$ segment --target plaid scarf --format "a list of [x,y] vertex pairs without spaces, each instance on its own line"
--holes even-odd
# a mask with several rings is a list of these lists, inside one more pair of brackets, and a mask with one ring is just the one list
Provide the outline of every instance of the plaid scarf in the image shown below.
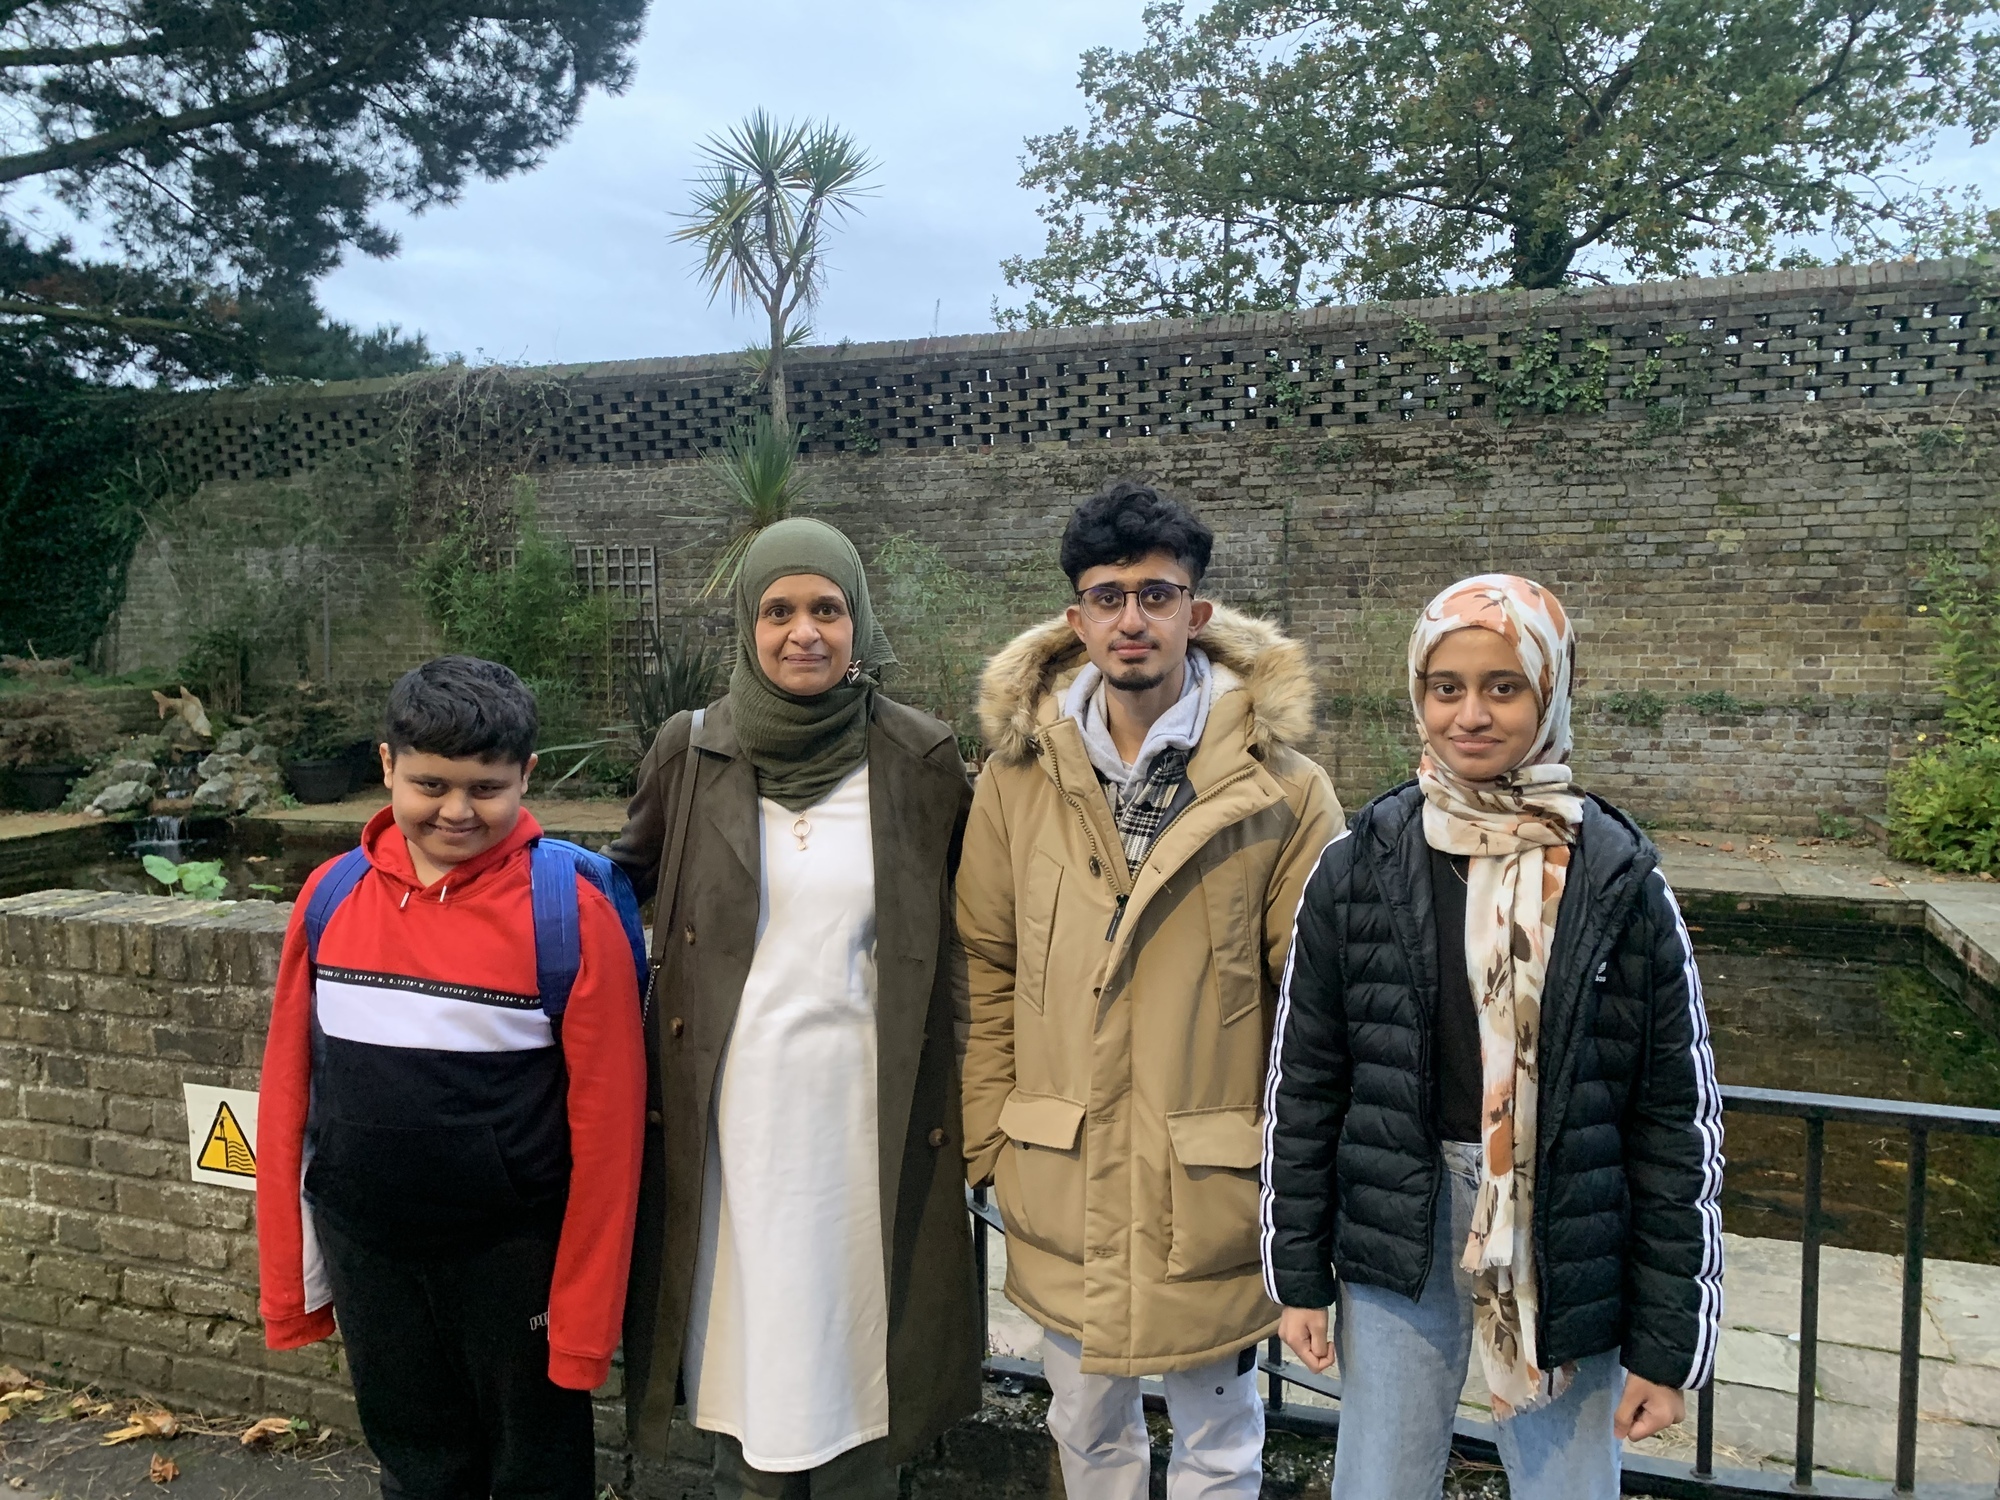
[[1157,751],[1143,780],[1136,778],[1121,787],[1114,783],[1105,783],[1129,869],[1136,872],[1149,855],[1149,851],[1171,818],[1178,792],[1185,779],[1189,756],[1187,750],[1170,746]]

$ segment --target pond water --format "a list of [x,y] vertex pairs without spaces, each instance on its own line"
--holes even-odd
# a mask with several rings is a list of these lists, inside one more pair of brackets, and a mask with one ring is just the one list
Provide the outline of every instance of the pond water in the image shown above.
[[[1830,908],[1775,924],[1702,908],[1697,898],[1690,910],[1722,1082],[1765,1087],[2000,1108],[2000,1037],[1956,996],[1967,980],[1958,962],[1918,929],[1884,927],[1853,908]],[[351,846],[352,836],[307,834],[272,823],[215,821],[172,829],[156,824],[106,824],[0,847],[0,897],[53,886],[161,893],[139,863],[145,853],[176,860],[221,859],[232,898],[290,900],[316,865]],[[1829,1125],[1823,1193],[1828,1243],[1895,1254],[1903,1249],[1906,1137],[1878,1127]],[[1724,1225],[1742,1234],[1798,1238],[1803,1187],[1803,1125],[1793,1121],[1731,1113],[1728,1117]],[[2000,1142],[1937,1134],[1931,1144],[1928,1254],[2000,1265]]]
[[[2000,1109],[2000,1039],[1955,992],[1968,981],[1956,960],[1922,931],[1870,932],[1862,925],[1777,929],[1707,921],[1695,934],[1720,1078],[1723,1083]],[[1829,1123],[1822,1190],[1826,1243],[1899,1255],[1904,1251],[1907,1134],[1896,1129]],[[1802,1122],[1730,1112],[1726,1122],[1725,1228],[1743,1234],[1797,1239],[1802,1217],[1805,1130]],[[1935,1132],[1931,1137],[1926,1254],[2000,1265],[2000,1142]]]
[[308,833],[265,822],[153,818],[137,822],[111,822],[0,846],[0,897],[55,887],[162,895],[166,890],[146,873],[141,860],[153,853],[176,863],[221,859],[229,898],[288,901],[296,897],[314,867],[354,845],[352,835]]

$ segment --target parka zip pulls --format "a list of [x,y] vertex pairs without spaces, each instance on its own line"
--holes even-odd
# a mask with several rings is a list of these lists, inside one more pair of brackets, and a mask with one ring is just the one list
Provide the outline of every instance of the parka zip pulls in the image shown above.
[[[1038,746],[1038,753],[1044,757],[1046,769],[1058,792],[1077,815],[1090,848],[1092,859],[1101,865],[1116,892],[1118,884],[1115,864],[1105,859],[1080,798],[1069,790],[1063,781],[1059,761],[1055,754],[1042,741]],[[1129,892],[1117,894],[1118,910],[1121,914]],[[1114,916],[1113,931],[1117,925]]]

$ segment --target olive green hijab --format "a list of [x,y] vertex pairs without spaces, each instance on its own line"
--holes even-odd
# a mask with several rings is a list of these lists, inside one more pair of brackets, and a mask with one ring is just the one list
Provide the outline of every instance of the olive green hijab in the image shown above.
[[[733,591],[738,650],[730,685],[730,700],[737,737],[756,770],[760,794],[796,813],[821,800],[865,758],[872,697],[878,685],[873,673],[897,660],[874,615],[862,562],[852,543],[838,529],[818,520],[791,517],[764,529],[748,547]],[[757,656],[755,630],[759,604],[766,590],[779,578],[811,574],[832,579],[843,591],[854,625],[854,660],[861,672],[818,696],[800,697],[780,689],[767,677]]]

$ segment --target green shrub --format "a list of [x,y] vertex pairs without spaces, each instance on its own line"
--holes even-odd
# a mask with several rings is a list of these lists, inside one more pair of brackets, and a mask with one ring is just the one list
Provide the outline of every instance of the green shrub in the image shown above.
[[898,701],[923,709],[954,728],[962,754],[969,759],[980,754],[982,742],[974,703],[984,662],[1020,629],[1060,611],[1070,601],[1067,583],[1051,555],[1022,557],[990,573],[975,573],[952,564],[938,546],[898,533],[888,538],[873,558],[873,570],[883,583],[877,594],[877,611],[900,661],[885,674],[885,689]]
[[1894,857],[1967,873],[2000,870],[2000,739],[1956,741],[1917,753],[1904,768],[1890,777],[1888,803],[1891,853]]
[[1941,687],[1947,700],[1945,719],[1948,733],[1955,739],[2000,737],[2000,526],[1990,522],[1982,529],[1978,551],[1972,563],[1962,564],[1946,551],[1931,555],[1923,587],[1929,599],[1917,609],[1937,621]]
[[487,555],[470,523],[459,526],[430,546],[418,576],[427,612],[452,650],[508,665],[537,691],[545,725],[588,715],[587,703],[607,701],[613,663],[609,659],[613,607],[608,599],[592,596],[577,582],[570,546],[539,529],[531,480],[517,485],[514,543],[507,556]]
[[626,677],[625,700],[639,753],[643,755],[666,722],[681,712],[705,707],[725,689],[732,657],[718,644],[691,630],[684,620],[676,636],[666,640],[648,620],[644,626],[649,655]]
[[1983,528],[1975,557],[1968,564],[1941,550],[1930,558],[1923,585],[1928,601],[1917,608],[1935,621],[1947,736],[1943,744],[1923,749],[1889,779],[1888,814],[1891,853],[1900,858],[1967,873],[2000,871],[2000,525],[1989,524]]

